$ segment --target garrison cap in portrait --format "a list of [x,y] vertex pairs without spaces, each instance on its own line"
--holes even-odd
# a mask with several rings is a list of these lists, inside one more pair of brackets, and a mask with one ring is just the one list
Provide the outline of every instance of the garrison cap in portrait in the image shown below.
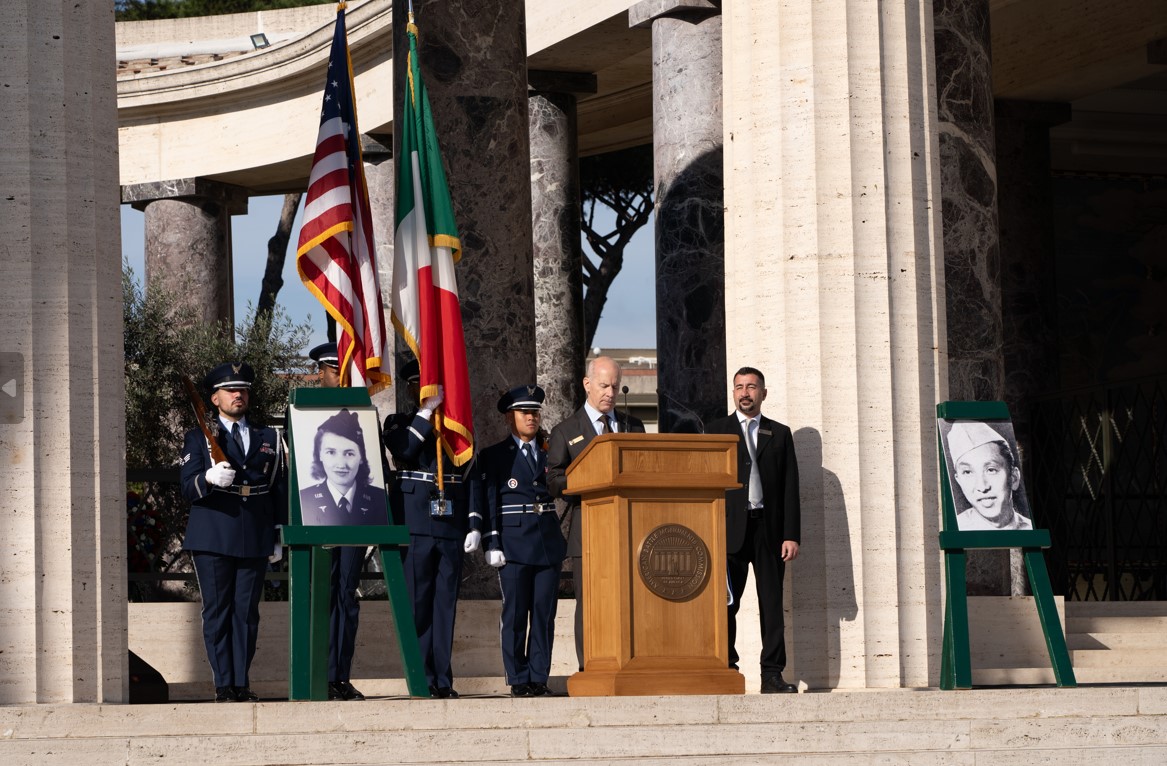
[[983,422],[957,421],[952,426],[947,437],[950,457],[955,465],[961,457],[973,449],[989,443],[1002,443],[1009,449],[1008,441],[1005,436]]

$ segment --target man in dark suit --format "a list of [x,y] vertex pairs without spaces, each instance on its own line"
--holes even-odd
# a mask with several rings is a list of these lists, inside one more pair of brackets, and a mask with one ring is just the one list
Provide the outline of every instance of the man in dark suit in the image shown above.
[[498,570],[503,599],[500,631],[504,666],[513,697],[550,695],[547,683],[550,674],[560,571],[567,547],[546,481],[546,456],[540,432],[542,402],[546,393],[536,384],[512,389],[500,398],[497,407],[505,416],[510,435],[478,455],[471,482],[471,527],[485,531],[484,542],[487,562]]
[[738,478],[743,487],[726,492],[727,567],[733,602],[728,608],[729,663],[731,667],[737,668],[738,655],[735,648],[736,616],[747,580],[750,563],[754,568],[762,634],[761,675],[761,693],[791,693],[798,689],[781,677],[786,664],[782,591],[785,565],[799,555],[800,513],[797,463],[791,431],[787,426],[760,415],[760,410],[767,393],[763,374],[755,368],[743,367],[733,376],[734,413],[709,424],[705,432],[739,435]]
[[583,611],[584,603],[581,536],[580,497],[565,494],[567,486],[566,471],[570,464],[588,445],[595,436],[606,433],[635,432],[643,433],[645,429],[641,421],[625,413],[616,413],[615,407],[620,387],[621,371],[617,363],[609,357],[596,357],[588,365],[582,382],[588,398],[582,408],[555,427],[551,432],[548,450],[548,486],[553,496],[564,500],[568,506],[566,513],[570,514],[567,555],[571,557],[576,599],[575,630],[576,653],[579,666],[583,670]]
[[[478,549],[481,533],[468,530],[468,500],[462,472],[445,453],[438,455],[437,438],[432,421],[435,411],[443,401],[444,393],[440,386],[438,393],[425,399],[417,410],[389,415],[383,425],[384,442],[394,460],[397,471],[391,495],[394,523],[409,526],[410,544],[402,553],[407,587],[411,596],[416,630],[431,695],[437,698],[458,698],[458,693],[453,689],[452,650],[457,601],[464,553]],[[420,369],[415,360],[403,368],[398,379],[408,381],[411,396],[415,401],[419,394]],[[436,473],[442,473],[443,490],[439,490]]]
[[228,460],[214,463],[202,429],[191,429],[185,436],[180,475],[183,496],[192,504],[182,548],[191,552],[202,598],[203,636],[216,687],[215,702],[249,702],[259,699],[250,689],[249,669],[255,652],[266,564],[282,557],[275,526],[284,522],[287,508],[286,474],[282,440],[274,429],[254,427],[246,421],[254,373],[247,363],[229,362],[212,369],[204,379],[217,412],[210,427]]

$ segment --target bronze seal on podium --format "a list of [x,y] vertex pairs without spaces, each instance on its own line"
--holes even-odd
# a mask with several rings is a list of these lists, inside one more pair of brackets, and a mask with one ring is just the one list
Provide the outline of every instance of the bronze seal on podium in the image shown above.
[[664,524],[653,529],[641,543],[638,554],[639,571],[641,579],[649,590],[656,595],[671,601],[686,601],[700,594],[707,583],[710,571],[710,556],[708,547],[694,531],[680,524]]

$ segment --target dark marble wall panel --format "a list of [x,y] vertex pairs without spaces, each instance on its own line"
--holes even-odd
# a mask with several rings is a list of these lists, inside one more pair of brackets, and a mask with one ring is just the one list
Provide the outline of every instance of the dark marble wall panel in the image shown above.
[[538,381],[548,393],[543,412],[544,425],[549,428],[562,421],[582,403],[582,380],[586,353],[584,346],[582,297],[580,200],[575,96],[570,94],[532,92],[529,96],[530,151],[534,266],[535,331]]
[[[993,101],[988,0],[933,0],[940,159],[947,333],[949,400],[1001,400],[1004,395],[1004,369]],[[1006,595],[1012,590],[1008,551],[975,551],[969,557],[969,593],[976,595]]]
[[721,17],[716,11],[683,9],[653,19],[653,66],[658,388],[668,396],[660,399],[660,431],[665,432],[693,429],[691,410],[705,420],[725,414],[727,385],[725,351],[723,170],[722,166],[721,49]]
[[[524,4],[507,0],[461,0],[457,3],[434,0],[417,0],[413,3],[419,34],[419,62],[431,102],[463,248],[463,257],[456,269],[465,335],[474,412],[476,442],[479,449],[499,441],[508,432],[495,406],[500,392],[536,378],[528,97]],[[467,556],[461,594],[468,598],[497,596],[497,577],[478,554]],[[395,72],[394,93],[405,92],[407,6],[404,0],[395,0],[393,15]],[[395,122],[399,124],[402,102],[396,99]]]
[[[463,0],[458,3],[416,0],[413,5],[419,32],[419,60],[431,103],[463,246],[463,257],[457,271],[479,448],[500,440],[506,432],[494,406],[501,391],[536,378],[529,146],[524,5],[506,0]],[[406,51],[406,3],[399,1],[394,6],[394,50]],[[395,56],[395,93],[404,93],[406,55]]]
[[999,250],[997,212],[997,173],[995,155],[988,0],[933,0],[940,142],[943,233],[945,264],[949,369],[949,397],[953,399],[998,400],[1004,394]]

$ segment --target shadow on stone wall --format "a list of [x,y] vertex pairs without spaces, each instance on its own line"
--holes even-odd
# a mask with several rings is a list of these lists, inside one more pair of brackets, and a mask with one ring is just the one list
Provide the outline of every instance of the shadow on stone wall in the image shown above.
[[858,614],[848,517],[843,490],[837,476],[823,465],[822,437],[816,429],[805,426],[793,434],[799,463],[802,505],[802,541],[799,558],[789,568],[795,576],[788,579],[792,593],[795,679],[803,681],[812,689],[833,689],[839,687],[843,664],[841,632],[844,623],[853,622]]

